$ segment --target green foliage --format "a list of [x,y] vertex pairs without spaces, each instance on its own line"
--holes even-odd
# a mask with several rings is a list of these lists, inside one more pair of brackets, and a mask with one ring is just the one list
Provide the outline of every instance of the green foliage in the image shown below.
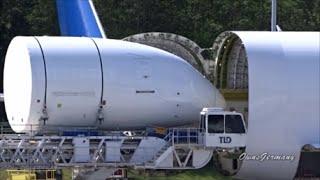
[[5,53],[10,42],[13,37],[21,35],[27,35],[31,36],[36,35],[58,35],[59,33],[57,19],[56,15],[55,2],[52,0],[1,0],[0,3],[0,67],[1,71],[0,76],[0,92],[2,92],[2,76],[2,72],[4,61]]
[[183,170],[179,172],[180,171],[170,171],[172,172],[166,174],[158,172],[150,173],[147,172],[143,173],[138,173],[138,171],[134,170],[129,170],[128,175],[129,179],[140,180],[173,180],[171,179],[178,180],[230,180],[233,178],[226,176],[222,175],[214,169],[212,162],[211,161],[208,165],[203,168],[195,170]]
[[[185,36],[193,40],[203,47],[210,47],[216,36],[222,32],[228,30],[259,30],[261,31],[270,29],[270,0],[174,0],[165,0],[161,1],[157,0],[94,0],[95,5],[102,23],[105,28],[107,36],[111,38],[123,38],[130,35],[143,32],[158,31],[171,32]],[[300,31],[305,30],[320,31],[320,0],[278,0],[278,23],[284,31]]]

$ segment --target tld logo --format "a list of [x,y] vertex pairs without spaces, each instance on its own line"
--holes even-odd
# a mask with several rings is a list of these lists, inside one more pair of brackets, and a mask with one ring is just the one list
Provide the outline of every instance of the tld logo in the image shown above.
[[232,140],[231,137],[219,137],[220,141],[220,143],[231,143]]

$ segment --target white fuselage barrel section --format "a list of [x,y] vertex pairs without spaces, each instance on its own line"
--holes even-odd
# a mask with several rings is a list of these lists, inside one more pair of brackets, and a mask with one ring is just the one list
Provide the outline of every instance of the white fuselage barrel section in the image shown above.
[[215,106],[224,107],[224,99],[217,89],[204,77],[188,63],[176,56],[164,51],[144,45],[118,40],[84,38],[86,37],[16,37],[11,42],[6,55],[4,74],[4,96],[6,112],[10,125],[15,132],[27,132],[31,130],[39,130],[43,127],[96,127],[107,130],[138,129],[156,126],[167,127],[188,124],[196,121],[202,108]]

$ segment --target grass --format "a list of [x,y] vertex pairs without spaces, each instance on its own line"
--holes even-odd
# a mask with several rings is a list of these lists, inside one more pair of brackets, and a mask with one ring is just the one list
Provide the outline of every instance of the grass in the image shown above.
[[186,170],[178,172],[176,171],[171,171],[173,172],[168,174],[170,175],[165,175],[165,173],[161,173],[157,172],[152,175],[149,175],[149,173],[139,174],[137,171],[131,170],[128,173],[128,177],[137,180],[149,180],[147,179],[154,180],[172,180],[170,179],[177,180],[230,180],[233,178],[221,175],[220,173],[216,171],[211,163],[209,163],[210,164],[201,169],[197,170]]
[[[194,180],[229,180],[233,179],[231,177],[227,177],[222,175],[214,169],[214,168],[211,162],[207,166],[201,169],[197,170],[190,170],[176,171],[178,170],[170,171],[164,174],[164,171],[156,171],[152,173],[151,173],[147,171],[139,171],[131,169],[128,171],[128,175],[129,179],[140,180]],[[64,168],[66,169],[62,169],[63,179],[64,180],[71,180],[72,170],[69,168]],[[0,170],[0,180],[5,180],[7,177],[7,172],[4,170]]]
[[[62,169],[62,179],[65,180],[71,180],[72,178],[72,170],[69,168],[66,168]],[[6,170],[0,170],[0,180],[5,180],[9,177],[7,176],[8,174]]]
[[3,180],[7,179],[7,172],[4,170],[0,170],[0,179]]
[[71,180],[72,178],[72,172],[71,168],[66,168],[62,169],[62,179],[65,180]]

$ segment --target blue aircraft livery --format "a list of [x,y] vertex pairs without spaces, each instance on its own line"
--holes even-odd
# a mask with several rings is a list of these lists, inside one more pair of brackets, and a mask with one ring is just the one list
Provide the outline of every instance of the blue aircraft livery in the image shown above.
[[91,37],[106,38],[104,31],[91,0],[56,0],[56,3],[59,21],[61,36],[82,36]]

